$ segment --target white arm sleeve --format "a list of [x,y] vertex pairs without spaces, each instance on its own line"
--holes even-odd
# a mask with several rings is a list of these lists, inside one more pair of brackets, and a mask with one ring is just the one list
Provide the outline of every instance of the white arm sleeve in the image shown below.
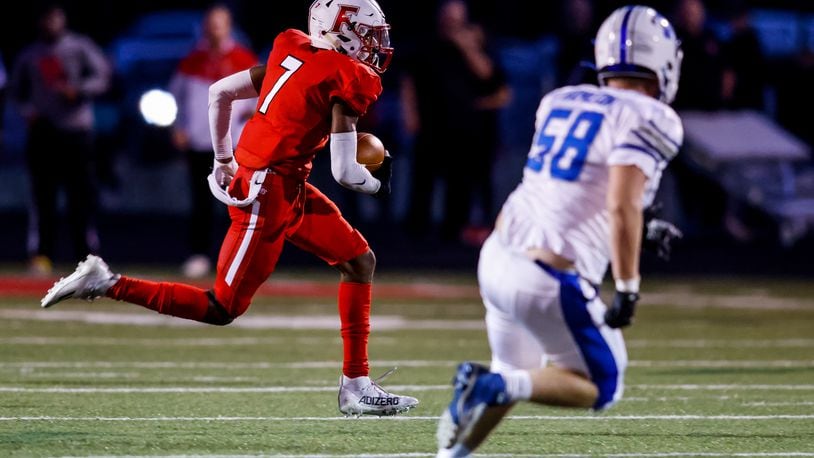
[[216,159],[222,161],[227,160],[233,156],[233,150],[231,131],[231,123],[232,101],[239,99],[246,99],[259,96],[253,84],[249,70],[245,70],[226,77],[212,84],[209,88],[208,113],[211,139]]
[[344,132],[342,133],[332,133],[330,139],[331,169],[334,179],[343,186],[352,190],[369,194],[373,194],[377,192],[381,185],[380,181],[371,175],[367,169],[356,161],[357,136],[356,132]]

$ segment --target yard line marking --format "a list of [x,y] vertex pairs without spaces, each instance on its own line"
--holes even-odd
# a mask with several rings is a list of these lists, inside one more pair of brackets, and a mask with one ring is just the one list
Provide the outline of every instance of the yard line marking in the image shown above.
[[644,297],[648,305],[653,306],[681,304],[681,307],[704,308],[743,309],[764,310],[813,310],[814,302],[809,298],[798,298],[778,297],[763,293],[741,294],[708,294],[686,291],[680,292],[658,292],[646,293]]
[[[271,386],[225,387],[180,386],[170,387],[161,386],[129,387],[64,387],[60,386],[44,387],[0,386],[0,393],[52,393],[56,394],[67,393],[200,393],[284,393],[307,392],[331,392],[337,390],[336,386]],[[628,385],[629,389],[658,390],[682,390],[697,391],[710,390],[714,391],[721,390],[788,390],[803,391],[814,390],[814,385],[809,384],[793,385],[777,385],[767,384],[745,385],[701,385],[697,384],[677,385],[663,385],[644,384],[640,385]],[[451,389],[450,385],[392,385],[387,388],[396,391],[400,390],[409,391],[434,391]]]
[[[74,345],[99,345],[110,346],[114,345],[125,346],[156,346],[160,347],[169,346],[199,346],[203,347],[216,346],[247,345],[260,345],[302,343],[305,339],[280,337],[265,337],[261,338],[251,337],[225,338],[172,338],[166,339],[98,337],[62,337],[40,336],[23,336],[19,337],[12,337],[0,338],[0,344],[11,345],[53,345],[57,346]],[[320,339],[312,337],[306,339],[317,344],[322,344],[327,340],[336,340],[333,336]]]
[[[437,455],[424,452],[415,452],[413,453],[366,454],[340,455],[313,454],[301,455],[270,455],[266,454],[260,455],[161,455],[162,458],[261,458],[259,457],[268,458],[385,458],[416,457],[434,457]],[[104,455],[100,456],[83,456],[82,458],[152,458],[156,455],[146,455],[142,456],[138,455],[113,455],[107,456]],[[488,455],[478,454],[478,456],[494,456]],[[62,457],[65,458],[79,458],[81,457]],[[522,457],[526,455],[515,455],[514,456]],[[543,455],[533,455],[536,456],[545,456]],[[500,455],[504,457],[509,455]]]
[[131,379],[140,377],[141,374],[133,372],[107,372],[50,372],[42,373],[44,372],[27,373],[23,375],[31,377],[44,378],[50,377],[69,378],[91,378],[102,379],[125,378]]
[[726,395],[722,395],[718,396],[695,396],[691,397],[687,396],[669,396],[647,397],[642,397],[626,396],[622,398],[622,401],[629,402],[685,402],[701,400],[712,400],[723,401],[732,399],[732,396]]
[[743,406],[797,406],[810,406],[814,405],[814,401],[808,401],[786,402],[775,402],[757,401],[755,402],[744,402],[740,404]]
[[[286,393],[309,392],[335,392],[339,387],[333,386],[299,386],[295,387],[277,386],[253,387],[222,387],[200,386],[154,387],[20,387],[0,386],[0,393],[69,393],[73,394],[92,393],[120,394],[137,393]],[[450,385],[392,385],[387,388],[396,391],[434,391],[451,389]]]
[[[42,336],[19,336],[0,338],[0,344],[49,345],[117,345],[128,346],[132,345],[161,346],[166,345],[189,346],[257,345],[299,342],[321,343],[328,339],[333,341],[336,337],[241,337],[219,338],[167,338],[163,339],[100,337],[64,337]],[[785,348],[814,348],[814,339],[789,339],[697,340],[690,339],[682,340],[635,339],[625,342],[629,348]],[[291,323],[291,328],[305,328],[302,324],[295,321]],[[435,320],[443,321],[445,326],[460,323],[459,321]],[[316,329],[327,328],[323,324],[317,323],[312,327]],[[0,318],[4,314],[0,310]],[[421,322],[414,322],[415,326]],[[247,319],[253,319],[250,315]]]
[[[0,417],[0,421],[73,421],[124,422],[158,422],[175,421],[179,422],[216,421],[232,422],[253,421],[285,422],[290,421],[314,421],[323,422],[346,421],[437,421],[439,416],[414,416],[404,415],[384,417],[371,416],[358,418],[349,418],[341,416],[327,417],[304,416],[300,417],[247,416],[241,417],[235,416],[191,417],[178,416],[174,417],[100,417],[19,416],[9,417]],[[782,415],[609,415],[583,416],[567,415],[558,416],[550,415],[507,416],[507,420],[528,421],[677,421],[740,420],[746,421],[769,420],[814,420],[814,415]]]
[[803,348],[814,347],[814,339],[742,339],[726,340],[704,339],[673,339],[669,340],[649,339],[633,339],[626,342],[628,348],[651,348],[655,347],[664,348],[764,348],[768,347],[777,348]]
[[[631,453],[597,454],[584,455],[578,454],[524,454],[478,453],[477,457],[490,458],[509,458],[513,457],[524,458],[540,457],[551,458],[576,458],[601,456],[609,458],[663,457],[680,457],[693,456],[716,457],[809,457],[814,456],[814,452],[729,452],[725,453],[709,452],[656,452],[654,453]],[[377,458],[426,457],[435,457],[436,453],[412,452],[403,453],[338,455],[318,454],[296,455],[168,455],[162,455],[162,458],[256,458],[260,457],[273,458]],[[114,455],[101,455],[82,458],[143,458],[151,457],[155,455]],[[77,457],[64,457],[68,458],[79,458]]]
[[[328,340],[338,340],[333,336],[317,337],[313,336],[303,337],[244,337],[222,338],[166,338],[162,339],[101,337],[64,337],[42,336],[18,336],[0,338],[0,344],[11,345],[63,345],[148,346],[187,346],[196,347],[288,344],[292,343],[321,344]],[[814,339],[785,339],[778,340],[704,341],[680,340],[670,341],[648,340],[636,340],[627,342],[628,348],[794,348],[814,348]],[[327,329],[328,326],[313,323],[312,329]],[[419,322],[414,322],[404,327],[419,327],[423,325]],[[304,329],[305,325],[294,322],[291,327]],[[454,326],[456,322],[444,322],[444,326]],[[474,324],[469,329],[478,328]]]
[[[177,327],[210,326],[190,320],[182,320],[169,316],[145,312],[128,312],[124,313],[96,311],[57,310],[4,309],[0,313],[0,319],[11,320],[55,321],[75,321],[98,324],[115,324],[145,326],[166,326]],[[251,329],[312,329],[335,330],[340,328],[339,316],[335,315],[273,315],[247,314],[231,323],[229,327]],[[481,330],[486,328],[483,319],[469,320],[412,319],[398,315],[379,315],[371,318],[371,325],[375,330],[432,329],[447,330],[451,329],[462,330]]]
[[[643,457],[663,457],[686,456],[731,457],[768,457],[805,456],[814,456],[814,452],[739,452],[735,453],[697,452],[664,452],[660,453],[635,453],[613,454],[603,455],[610,458]],[[545,456],[557,456],[566,457],[570,455],[542,455]]]
[[629,362],[629,367],[654,368],[686,367],[693,368],[814,368],[814,360],[655,360],[633,360]]
[[[377,297],[401,299],[456,299],[467,300],[479,298],[477,284],[458,284],[447,282],[443,279],[422,277],[403,281],[378,281],[375,287]],[[300,278],[287,278],[285,274],[278,276],[275,272],[275,281],[263,283],[257,291],[256,297],[303,297],[332,299],[336,296],[336,280],[307,280]],[[52,286],[54,280],[49,278],[34,278],[23,275],[7,275],[0,276],[0,293],[4,295],[29,296],[40,297],[42,293]],[[211,279],[191,281],[192,285],[205,289],[211,287]],[[144,274],[153,276],[154,272]]]
[[[21,376],[39,379],[47,379],[49,378],[62,380],[67,379],[103,379],[107,380],[116,379],[136,379],[145,375],[144,374],[135,372],[41,372],[21,371]],[[186,382],[188,381],[213,384],[216,383],[220,384],[227,383],[243,382],[262,383],[263,379],[259,377],[231,376],[212,376],[202,375],[198,376],[189,375],[185,376],[175,376],[174,379],[178,382]]]
[[205,383],[215,383],[238,382],[255,382],[259,381],[257,377],[230,376],[196,376],[192,378],[193,381]]
[[[412,453],[367,454],[339,455],[313,454],[301,455],[270,455],[266,454],[260,455],[161,455],[162,458],[261,458],[259,457],[268,458],[385,458],[416,457],[434,457],[437,455],[423,452],[416,452]],[[147,455],[143,456],[135,455],[117,455],[106,456],[86,456],[80,458],[155,458],[155,455]],[[490,455],[478,454],[478,456],[494,456]],[[79,458],[81,457],[62,457],[65,458]],[[520,457],[525,455],[514,455]],[[545,456],[543,455],[533,455],[536,456]],[[509,455],[500,455],[504,457]]]
[[[342,361],[263,362],[234,363],[230,362],[174,362],[170,361],[152,362],[79,361],[75,362],[46,362],[32,361],[30,362],[0,362],[0,369],[9,368],[123,368],[166,369],[170,368],[187,369],[314,369],[334,368],[341,367]],[[629,367],[650,368],[682,368],[686,367],[697,368],[814,368],[814,360],[633,360],[629,362]],[[460,361],[454,360],[380,360],[369,363],[378,366],[425,367],[455,367]]]
[[649,384],[640,384],[638,385],[627,385],[631,388],[636,389],[653,389],[676,390],[687,390],[691,391],[698,390],[791,390],[814,390],[814,385],[810,384],[714,384],[667,384],[663,385]]
[[[147,362],[141,361],[133,362],[99,361],[52,362],[46,361],[31,361],[27,362],[0,362],[0,369],[58,369],[70,368],[74,369],[83,368],[128,368],[151,369],[281,369],[306,369],[341,368],[342,361],[312,361],[290,362],[248,362],[244,363],[222,362],[186,362],[164,361]],[[407,360],[373,360],[368,363],[372,366],[421,367],[454,367],[461,361]]]

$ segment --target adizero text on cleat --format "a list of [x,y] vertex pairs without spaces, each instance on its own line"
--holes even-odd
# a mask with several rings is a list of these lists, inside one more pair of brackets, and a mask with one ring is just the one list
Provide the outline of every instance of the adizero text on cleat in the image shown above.
[[343,375],[340,379],[340,384],[338,400],[340,412],[348,416],[372,415],[385,416],[394,415],[405,412],[417,406],[419,401],[414,397],[390,393],[368,377],[361,377],[353,379],[346,379]]

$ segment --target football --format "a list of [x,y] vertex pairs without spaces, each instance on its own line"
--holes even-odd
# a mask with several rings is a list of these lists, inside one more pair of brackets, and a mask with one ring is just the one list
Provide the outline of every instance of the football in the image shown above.
[[357,162],[365,166],[368,170],[372,172],[378,169],[382,164],[386,153],[385,148],[381,140],[371,133],[365,132],[357,132]]

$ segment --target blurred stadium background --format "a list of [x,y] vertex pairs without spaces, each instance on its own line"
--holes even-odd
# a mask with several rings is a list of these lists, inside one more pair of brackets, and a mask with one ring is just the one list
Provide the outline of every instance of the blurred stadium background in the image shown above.
[[[684,114],[688,138],[681,164],[669,168],[660,193],[666,217],[674,220],[685,232],[685,239],[678,244],[672,262],[664,263],[645,256],[645,271],[669,273],[810,275],[814,273],[812,231],[814,227],[814,171],[809,150],[814,139],[807,114],[814,101],[814,3],[797,1],[753,1],[709,0],[707,23],[723,44],[732,35],[731,12],[745,6],[750,24],[756,31],[765,60],[763,86],[765,104],[756,113],[722,107]],[[192,47],[200,33],[200,19],[208,3],[170,0],[133,2],[65,1],[70,28],[92,36],[105,50],[115,70],[114,85],[97,103],[97,160],[101,204],[98,220],[102,252],[112,263],[178,264],[185,258],[186,215],[190,208],[188,179],[179,154],[169,143],[169,128],[147,124],[138,109],[138,99],[149,89],[165,89],[178,60]],[[420,50],[416,45],[432,24],[432,2],[416,4],[383,0],[382,4],[393,26],[392,39],[397,53],[392,67],[384,76],[385,92],[376,109],[371,128],[387,140],[389,149],[397,158],[393,197],[386,209],[370,199],[345,192],[331,180],[326,155],[318,155],[312,181],[335,199],[351,221],[361,227],[379,254],[381,268],[435,267],[472,269],[477,246],[408,238],[402,229],[411,193],[411,138],[405,133],[400,115],[399,82],[407,58]],[[544,14],[531,14],[522,0],[470,2],[472,17],[487,28],[514,95],[500,116],[500,142],[493,168],[495,202],[501,202],[519,179],[533,128],[533,115],[540,96],[562,82],[563,62],[577,62],[587,56],[563,55],[569,51],[563,19],[565,2],[543,2],[536,7]],[[15,264],[26,262],[28,186],[23,153],[25,126],[9,103],[5,103],[0,160],[0,262]],[[306,27],[307,1],[251,3],[235,0],[223,2],[233,10],[239,39],[264,57],[275,34],[284,27]],[[20,48],[35,38],[35,16],[42,2],[25,2],[16,13],[0,17],[0,52],[9,71]],[[591,3],[594,22],[623,1],[597,0]],[[287,250],[283,263],[313,263],[312,259]],[[72,255],[61,242],[56,261],[73,264]],[[669,14],[675,1],[647,2]],[[705,90],[685,83],[679,93]],[[435,154],[465,155],[459,151],[440,151]]]

